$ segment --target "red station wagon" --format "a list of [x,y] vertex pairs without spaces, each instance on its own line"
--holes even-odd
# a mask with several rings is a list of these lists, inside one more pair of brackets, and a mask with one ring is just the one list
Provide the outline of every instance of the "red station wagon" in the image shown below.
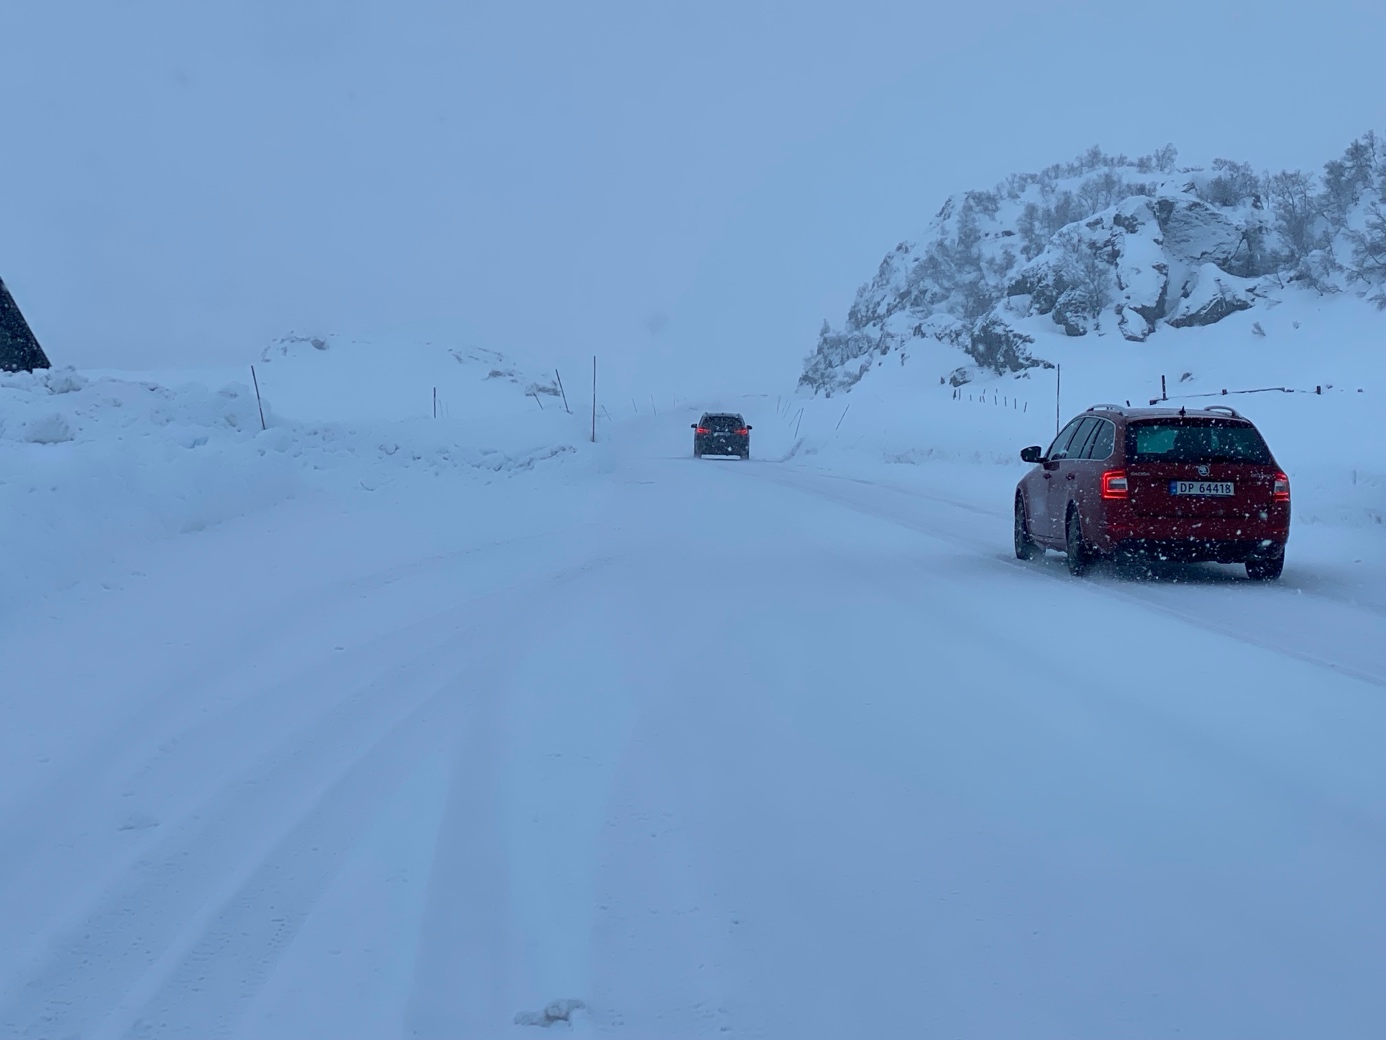
[[1023,449],[1022,460],[1037,464],[1020,482],[1016,489],[1014,531],[1016,557],[1027,560],[1046,547],[1066,552],[1069,572],[1081,575],[1095,558],[1137,556],[1163,560],[1244,563],[1251,580],[1274,580],[1282,574],[1290,517],[1290,483],[1255,426],[1229,407],[1209,406],[1201,409],[1133,408],[1100,404],[1069,422],[1045,452],[1038,445]]

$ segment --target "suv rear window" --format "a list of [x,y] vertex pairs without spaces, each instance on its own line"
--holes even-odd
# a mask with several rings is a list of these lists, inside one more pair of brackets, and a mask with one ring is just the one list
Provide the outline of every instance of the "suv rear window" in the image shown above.
[[732,432],[741,429],[744,425],[740,418],[736,416],[710,416],[704,421],[704,426],[718,432]]
[[1270,462],[1269,450],[1259,432],[1250,425],[1229,423],[1217,420],[1187,418],[1130,424],[1127,434],[1127,459],[1134,462],[1239,462],[1265,464]]

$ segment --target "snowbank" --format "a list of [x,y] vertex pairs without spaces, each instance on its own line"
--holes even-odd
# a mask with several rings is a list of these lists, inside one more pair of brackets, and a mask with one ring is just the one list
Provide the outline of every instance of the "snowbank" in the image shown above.
[[956,388],[945,379],[958,361],[955,347],[921,338],[902,352],[874,358],[872,374],[846,394],[769,402],[770,415],[756,418],[755,445],[760,458],[789,458],[842,471],[877,463],[973,463],[993,469],[996,494],[1005,493],[1023,471],[1018,449],[1029,444],[1047,445],[1056,432],[1056,383],[1060,394],[1057,417],[1065,421],[1086,406],[1108,402],[1143,406],[1161,395],[1162,376],[1169,402],[1194,407],[1211,403],[1230,405],[1258,424],[1293,480],[1296,524],[1332,524],[1386,531],[1386,362],[1379,349],[1382,316],[1370,302],[1346,296],[1327,297],[1296,289],[1276,308],[1232,314],[1215,325],[1185,328],[1140,344],[1064,336],[1045,316],[1016,320],[1016,327],[1035,338],[1037,352],[1060,366],[1001,376],[972,370],[968,382]]
[[[448,385],[451,409],[436,421],[415,411],[393,421],[369,413],[351,418],[350,386],[380,403],[398,399],[379,391],[390,384],[353,364],[306,364],[281,353],[261,381],[265,423],[247,369],[245,382],[216,387],[166,374],[164,382],[62,369],[0,376],[0,515],[4,521],[0,558],[0,616],[33,597],[76,580],[139,542],[191,533],[304,494],[348,491],[375,492],[403,480],[436,477],[485,481],[530,470],[573,453],[582,424],[551,403],[543,409],[516,381],[483,378],[471,386]],[[432,401],[427,371],[396,376],[427,387],[425,400]],[[307,385],[319,388],[316,398],[300,391]]]

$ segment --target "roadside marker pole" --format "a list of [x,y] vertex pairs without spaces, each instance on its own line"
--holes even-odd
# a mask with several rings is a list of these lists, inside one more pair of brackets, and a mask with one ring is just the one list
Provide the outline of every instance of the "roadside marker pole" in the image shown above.
[[256,375],[254,366],[251,365],[252,378],[254,385],[257,398],[257,406],[259,410],[259,415],[262,425],[262,431],[266,429],[266,425],[264,416],[260,390],[258,386],[258,379]]
[[566,392],[563,386],[559,371],[555,368],[555,374],[559,389],[562,396],[566,412],[571,415],[571,410],[568,405],[566,397]]
[[597,358],[594,354],[593,360],[592,403],[591,441],[595,443],[597,387]]
[[1056,438],[1060,430],[1061,412],[1061,365],[1056,365]]

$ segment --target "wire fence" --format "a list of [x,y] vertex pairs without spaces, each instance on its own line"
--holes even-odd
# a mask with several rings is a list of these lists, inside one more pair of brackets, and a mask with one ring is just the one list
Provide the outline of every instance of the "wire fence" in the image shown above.
[[1028,401],[1009,395],[994,392],[989,395],[984,388],[977,391],[966,391],[961,387],[956,387],[952,393],[952,400],[962,402],[977,403],[1019,411],[1023,414],[1028,413]]
[[[1212,392],[1173,395],[1163,394],[1157,397],[1149,398],[1149,404],[1153,406],[1172,400],[1187,400],[1238,395],[1270,393],[1301,394],[1320,396],[1335,389],[1331,384],[1317,385],[1311,389],[1280,386],[1242,389],[1222,389]],[[1364,389],[1357,389],[1356,393],[1364,393]]]

